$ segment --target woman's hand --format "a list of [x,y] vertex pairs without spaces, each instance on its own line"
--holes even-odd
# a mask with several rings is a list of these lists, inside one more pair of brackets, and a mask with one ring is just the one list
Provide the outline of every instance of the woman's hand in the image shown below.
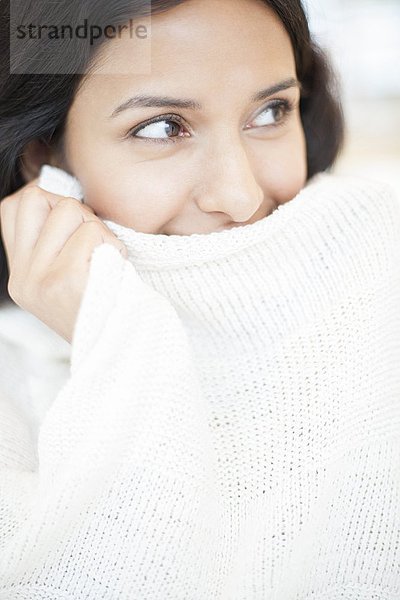
[[10,276],[8,286],[9,295],[20,307],[32,313],[71,344],[74,327],[88,277],[91,257],[94,248],[104,242],[112,244],[127,258],[126,248],[95,214],[92,209],[73,198],[60,196],[43,190],[37,185],[37,178],[0,202],[0,227],[7,258]]

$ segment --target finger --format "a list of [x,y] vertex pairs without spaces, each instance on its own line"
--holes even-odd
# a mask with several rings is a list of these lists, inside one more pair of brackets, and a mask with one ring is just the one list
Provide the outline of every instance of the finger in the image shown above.
[[21,188],[12,194],[3,198],[0,202],[0,220],[1,234],[8,261],[10,263],[14,252],[15,240],[16,218],[17,213],[22,191],[24,189],[31,188],[35,186],[39,178],[38,178]]
[[[81,206],[80,202],[73,198],[68,198],[45,191],[37,186],[25,189],[22,193],[17,211],[15,227],[15,235],[14,258],[15,264],[22,268],[26,267],[31,261],[32,254],[41,234],[42,229],[49,215],[59,202],[63,202],[76,203],[77,207]],[[86,209],[88,215],[91,209],[85,208]]]
[[103,222],[91,212],[82,207],[78,202],[74,202],[69,198],[65,198],[64,200],[60,200],[47,217],[31,255],[31,262],[37,272],[44,271],[48,266],[52,264],[68,240],[81,224],[88,221],[94,221],[106,231],[107,229]]
[[104,243],[108,243],[112,245],[125,256],[127,255],[127,250],[125,245],[105,226],[100,226],[96,221],[85,221],[80,226],[69,239],[56,259],[65,260],[67,265],[69,261],[76,264],[86,263],[86,267],[90,263],[93,251],[95,247]]
[[126,254],[126,249],[123,243],[118,240],[111,231],[100,226],[95,221],[86,221],[80,225],[68,240],[54,262],[52,269],[56,272],[64,272],[69,279],[73,278],[73,285],[77,287],[82,286],[83,278],[87,278],[92,255],[94,248],[106,242],[116,247],[122,254]]

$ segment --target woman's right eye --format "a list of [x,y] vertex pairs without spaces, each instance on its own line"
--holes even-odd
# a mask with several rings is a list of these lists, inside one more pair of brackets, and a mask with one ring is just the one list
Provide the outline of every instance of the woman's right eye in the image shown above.
[[[172,135],[178,133],[182,128],[182,123],[176,115],[165,115],[157,119],[149,122],[136,128],[129,133],[129,137],[138,138],[144,141],[167,143],[171,141],[174,142],[176,137],[187,137],[183,135]],[[166,138],[162,136],[166,134]]]

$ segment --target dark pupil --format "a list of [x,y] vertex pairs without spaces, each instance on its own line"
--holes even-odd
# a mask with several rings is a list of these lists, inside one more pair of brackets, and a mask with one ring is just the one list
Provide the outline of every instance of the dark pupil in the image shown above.
[[180,130],[180,124],[177,123],[173,121],[166,121],[166,127],[165,127],[167,135],[173,134],[173,127],[176,127],[177,131],[174,132],[178,134]]

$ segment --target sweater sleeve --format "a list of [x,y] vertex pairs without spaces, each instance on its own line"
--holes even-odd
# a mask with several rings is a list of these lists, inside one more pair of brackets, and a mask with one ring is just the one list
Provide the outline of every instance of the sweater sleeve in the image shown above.
[[[201,589],[202,569],[212,558],[209,553],[213,533],[209,525],[216,513],[213,456],[204,404],[185,332],[173,307],[164,297],[142,281],[132,264],[125,260],[112,245],[103,244],[93,251],[89,277],[72,340],[70,377],[47,412],[39,433],[37,449],[33,445],[28,428],[23,426],[17,414],[11,414],[3,397],[0,427],[0,600],[51,598],[167,598],[166,590],[177,585],[167,574],[172,571],[190,596],[207,597],[207,591]],[[129,591],[123,575],[129,567]],[[29,458],[37,453],[37,462]]]

